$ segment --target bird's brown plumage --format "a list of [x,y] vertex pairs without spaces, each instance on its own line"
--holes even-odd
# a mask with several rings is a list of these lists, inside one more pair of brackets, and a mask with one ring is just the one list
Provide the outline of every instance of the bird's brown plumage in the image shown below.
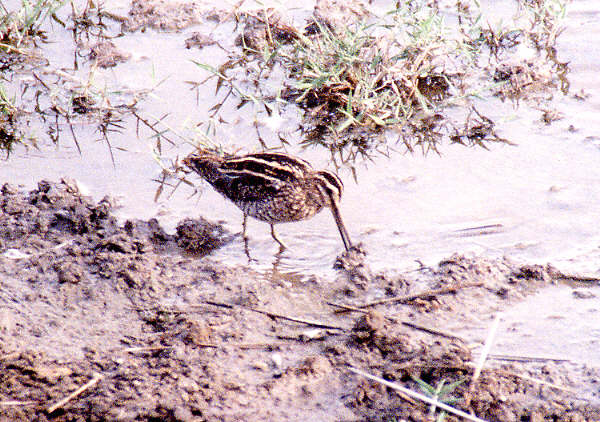
[[273,237],[281,244],[274,233],[273,224],[297,221],[312,217],[324,207],[330,207],[347,250],[350,246],[350,240],[340,215],[338,207],[343,188],[341,180],[330,171],[315,171],[309,163],[299,158],[280,153],[262,153],[225,157],[209,151],[200,151],[189,155],[184,160],[184,164],[196,172],[220,193],[232,201],[244,212],[244,217],[249,216],[271,224]]

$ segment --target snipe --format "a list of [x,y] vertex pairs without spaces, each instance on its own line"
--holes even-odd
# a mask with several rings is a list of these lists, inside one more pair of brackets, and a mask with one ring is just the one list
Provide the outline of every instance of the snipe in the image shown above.
[[209,151],[199,151],[188,156],[183,160],[184,164],[203,178],[217,191],[237,205],[244,212],[243,227],[243,235],[246,239],[246,229],[247,215],[270,224],[272,237],[285,249],[285,246],[275,233],[274,224],[278,223],[299,221],[312,217],[324,207],[330,207],[346,250],[350,249],[351,243],[340,214],[339,203],[343,188],[341,180],[332,172],[314,170],[309,163],[299,158],[284,153],[260,153],[241,156],[222,156]]

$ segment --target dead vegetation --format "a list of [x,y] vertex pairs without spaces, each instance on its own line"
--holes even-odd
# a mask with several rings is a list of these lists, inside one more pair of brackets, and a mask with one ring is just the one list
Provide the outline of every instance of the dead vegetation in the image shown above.
[[[496,95],[516,103],[525,99],[540,100],[536,93],[565,87],[566,63],[557,63],[554,46],[561,29],[560,22],[565,12],[565,2],[551,0],[544,2],[521,2],[512,23],[493,26],[475,3],[457,1],[454,10],[443,9],[436,3],[417,1],[403,4],[383,15],[357,13],[342,25],[333,19],[318,13],[302,27],[295,27],[272,9],[236,14],[242,28],[238,43],[242,50],[230,50],[229,60],[218,66],[203,64],[202,68],[211,72],[217,79],[217,92],[225,92],[212,109],[215,118],[225,102],[237,97],[239,107],[250,104],[276,115],[282,103],[293,104],[304,111],[301,126],[306,146],[320,145],[329,150],[334,160],[352,167],[358,157],[368,158],[377,152],[387,154],[401,144],[407,150],[436,151],[438,143],[446,139],[464,144],[484,146],[490,142],[509,142],[497,133],[494,120],[480,112],[472,100],[487,95]],[[273,90],[272,71],[286,72],[279,88]],[[531,49],[534,58],[524,60],[518,57],[522,49]],[[457,13],[457,24],[448,24],[450,13]]]
[[[216,89],[218,95],[208,120],[197,124],[209,133],[214,122],[228,123],[221,111],[224,104],[236,100],[238,109],[251,104],[255,113],[276,117],[285,109],[297,109],[303,145],[326,148],[336,165],[344,165],[353,170],[356,163],[380,154],[387,155],[395,151],[436,151],[440,142],[448,141],[470,146],[484,146],[492,142],[510,143],[496,126],[496,117],[484,115],[475,100],[492,94],[517,104],[522,101],[540,102],[540,93],[559,88],[566,93],[568,65],[557,60],[555,46],[565,11],[564,0],[524,1],[517,3],[513,22],[496,23],[483,13],[476,2],[458,0],[452,5],[441,6],[436,2],[412,1],[376,15],[361,5],[319,1],[312,16],[300,25],[291,23],[289,17],[267,7],[253,11],[241,3],[230,11],[186,1],[174,9],[163,2],[133,2],[128,16],[119,16],[89,1],[81,8],[71,1],[69,19],[62,22],[55,13],[64,3],[40,0],[17,12],[5,10],[1,26],[3,57],[11,71],[19,64],[34,79],[17,83],[3,72],[3,102],[2,143],[7,154],[16,141],[34,146],[42,135],[25,129],[27,119],[40,119],[49,139],[57,144],[66,134],[79,149],[78,123],[92,124],[112,156],[111,131],[121,131],[147,92],[119,92],[96,84],[97,68],[113,67],[129,58],[130,54],[116,49],[111,37],[148,28],[165,31],[178,30],[199,22],[208,22],[212,30],[235,21],[236,46],[225,47],[209,33],[195,33],[185,44],[199,48],[215,44],[228,51],[228,60],[222,64],[198,63],[199,68],[217,78]],[[48,25],[58,25],[72,30],[76,51],[88,51],[74,56],[74,71],[81,65],[89,69],[86,79],[55,68],[43,58],[36,64],[35,43],[43,42]],[[137,119],[154,128],[154,133],[167,134],[172,128],[160,128],[162,121],[136,112]],[[517,53],[530,48],[534,55],[523,59]],[[188,81],[199,90],[206,80]],[[153,135],[159,156],[161,136]],[[258,145],[267,147],[257,127]],[[283,145],[287,142],[285,134],[277,134]],[[177,164],[168,172],[177,174]]]
[[[0,56],[5,65],[0,76],[0,128],[2,135],[1,148],[8,156],[17,142],[27,147],[35,147],[47,139],[58,145],[63,137],[64,126],[68,128],[68,136],[80,152],[80,145],[77,134],[82,123],[95,125],[101,140],[105,141],[112,157],[113,152],[110,141],[111,132],[121,130],[124,117],[131,113],[144,92],[114,92],[96,83],[97,67],[109,67],[128,59],[128,55],[116,50],[110,41],[103,22],[101,6],[88,1],[83,9],[78,9],[74,2],[69,2],[71,12],[69,21],[65,23],[57,17],[58,11],[66,5],[63,1],[39,0],[33,3],[23,0],[21,8],[17,11],[9,11],[3,6],[3,13],[0,19]],[[39,46],[46,42],[46,33],[54,24],[71,30],[74,45],[82,49],[89,48],[87,56],[75,52],[73,69],[68,70],[54,66],[51,58],[40,57]],[[87,77],[75,76],[80,66],[88,68]],[[32,131],[31,126],[42,126],[42,133]]]

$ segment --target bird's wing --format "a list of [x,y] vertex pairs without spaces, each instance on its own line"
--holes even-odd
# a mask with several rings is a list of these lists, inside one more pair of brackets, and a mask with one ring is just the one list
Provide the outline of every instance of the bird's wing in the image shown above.
[[241,171],[233,170],[222,171],[221,177],[214,181],[213,186],[224,195],[233,201],[250,201],[259,200],[276,194],[281,189],[283,182],[276,178],[262,174],[250,172],[246,170]]

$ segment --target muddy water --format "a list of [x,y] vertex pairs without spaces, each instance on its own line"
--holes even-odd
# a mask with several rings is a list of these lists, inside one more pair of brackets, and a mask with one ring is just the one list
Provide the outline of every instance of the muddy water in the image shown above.
[[[548,288],[518,304],[508,311],[504,316],[494,348],[494,353],[504,353],[510,355],[516,350],[526,356],[534,356],[550,358],[566,359],[573,362],[600,365],[600,327],[598,323],[600,319],[600,310],[598,306],[598,299],[590,296],[591,291],[586,289],[578,289],[574,291],[565,285]],[[532,315],[532,308],[536,312]]]
[[[556,107],[566,117],[547,127],[539,121],[540,112],[487,98],[480,108],[500,120],[500,134],[519,146],[492,146],[491,151],[453,146],[442,146],[441,155],[395,154],[360,168],[356,184],[347,171],[340,173],[347,186],[341,209],[354,242],[364,242],[370,254],[370,263],[374,269],[409,270],[416,258],[430,264],[453,252],[472,252],[541,262],[551,260],[557,265],[592,273],[600,271],[598,248],[600,240],[596,224],[600,194],[600,132],[596,116],[600,105],[600,86],[596,75],[600,66],[596,44],[585,41],[598,37],[599,8],[591,0],[573,3],[565,32],[560,36],[559,59],[570,62],[570,95],[556,94]],[[62,176],[76,177],[97,199],[108,193],[121,199],[121,217],[158,218],[169,230],[183,217],[200,215],[224,222],[231,231],[240,232],[241,212],[207,188],[200,197],[189,198],[191,191],[181,187],[172,198],[153,201],[159,169],[151,154],[152,141],[137,138],[134,121],[125,122],[125,132],[110,135],[116,162],[113,167],[107,146],[91,128],[79,127],[77,131],[82,148],[81,156],[69,140],[67,126],[59,149],[44,145],[41,152],[18,150],[2,169],[3,179],[30,187],[41,178],[57,179]],[[141,104],[144,113],[158,117],[170,112],[167,123],[189,139],[195,134],[185,128],[207,119],[207,108],[214,104],[214,83],[196,93],[184,81],[200,81],[206,76],[190,60],[217,64],[225,61],[226,53],[216,45],[201,50],[184,48],[184,41],[192,32],[214,30],[213,36],[225,46],[231,45],[228,24],[208,28],[200,26],[177,33],[140,32],[113,39],[117,47],[132,54],[132,59],[112,69],[96,71],[97,86],[128,90],[155,87],[152,95]],[[278,226],[290,249],[281,255],[269,235],[268,226],[254,220],[249,226],[251,265],[268,273],[331,275],[331,264],[342,246],[331,216],[326,211],[309,221]],[[219,140],[247,150],[259,149],[253,122],[258,119],[261,134],[277,146],[270,128],[281,122],[249,110],[231,108],[227,115],[231,124],[219,127]],[[54,24],[44,51],[55,68],[70,67],[75,53],[69,32]],[[249,263],[240,240],[213,254],[215,258],[232,263]],[[299,153],[321,168],[328,165],[323,151],[290,149],[291,153]],[[181,144],[175,148],[165,145],[165,156],[181,155],[192,148]],[[126,4],[117,2],[110,6],[115,13],[127,14]],[[573,98],[572,94],[583,90],[591,96],[584,102]],[[290,129],[288,139],[293,146],[300,139],[298,133]],[[84,60],[79,76],[85,80],[89,68]],[[294,123],[283,116],[282,123],[292,128]]]
[[[556,108],[566,117],[547,126],[539,121],[541,112],[487,98],[480,106],[483,112],[499,119],[499,133],[518,146],[492,146],[490,151],[453,146],[441,147],[442,156],[398,153],[360,168],[356,184],[348,172],[341,171],[346,187],[341,210],[354,242],[364,242],[369,253],[372,268],[405,271],[417,265],[415,259],[430,264],[454,252],[472,251],[481,254],[540,262],[551,261],[561,269],[598,274],[600,270],[599,235],[596,224],[600,199],[600,130],[596,117],[600,104],[598,47],[589,40],[598,38],[600,9],[590,0],[572,4],[566,30],[560,37],[559,60],[570,62],[570,95],[556,94]],[[31,187],[41,178],[56,179],[62,176],[77,178],[96,199],[110,193],[121,201],[121,218],[158,218],[170,231],[181,218],[200,215],[223,222],[233,233],[241,230],[241,212],[207,187],[201,196],[189,198],[191,191],[181,187],[171,198],[152,201],[157,185],[152,181],[160,172],[151,153],[152,141],[137,138],[134,120],[126,121],[124,133],[110,135],[116,162],[113,167],[107,146],[91,128],[80,126],[77,131],[82,150],[81,156],[69,140],[67,126],[59,149],[43,144],[41,152],[18,149],[1,170],[3,180]],[[209,83],[196,94],[185,81],[199,81],[208,76],[190,61],[222,64],[227,54],[217,46],[186,50],[183,42],[193,31],[210,32],[224,47],[231,46],[230,26],[210,24],[174,33],[136,32],[113,40],[117,47],[132,54],[132,59],[112,69],[96,71],[97,85],[115,89],[154,88],[152,95],[141,103],[142,113],[158,117],[170,112],[166,122],[188,139],[195,133],[188,128],[207,119],[207,109],[214,104],[214,83]],[[251,266],[268,274],[289,274],[290,281],[299,275],[331,276],[331,263],[343,247],[331,216],[325,211],[310,221],[280,225],[279,232],[291,248],[280,255],[264,223],[253,221],[249,225]],[[227,113],[229,125],[220,125],[217,138],[224,143],[231,139],[231,148],[260,149],[253,123],[258,120],[260,133],[273,145],[277,145],[271,128],[281,123],[290,129],[287,140],[293,145],[301,138],[286,114],[280,120],[253,113],[249,106],[239,111],[231,105]],[[55,68],[71,67],[74,55],[70,33],[55,24],[50,32],[50,43],[43,50]],[[214,258],[233,264],[248,264],[240,239],[213,254]],[[328,166],[324,151],[289,148],[321,167]],[[183,155],[192,148],[178,140],[177,148],[163,144],[165,156]],[[127,14],[124,2],[116,2],[112,12]],[[572,94],[583,90],[590,96],[583,102],[574,98]],[[85,79],[89,66],[83,60],[79,76]]]

